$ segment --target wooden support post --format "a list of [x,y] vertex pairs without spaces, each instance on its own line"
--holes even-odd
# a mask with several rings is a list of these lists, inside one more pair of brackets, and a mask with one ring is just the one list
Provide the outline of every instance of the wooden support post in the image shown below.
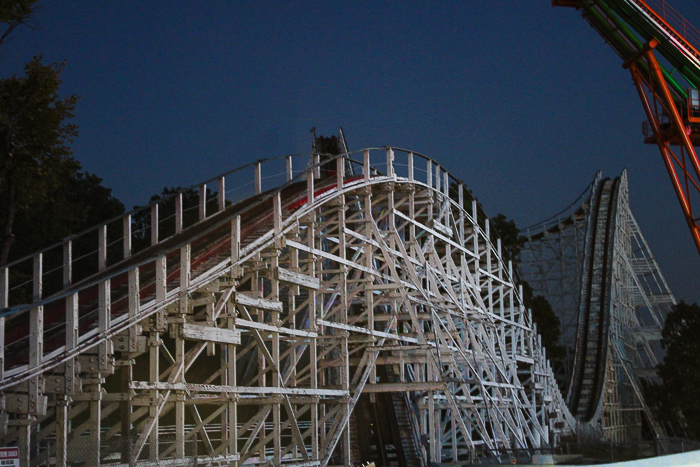
[[282,218],[282,214],[281,199],[280,194],[278,191],[273,197],[273,227],[274,235],[277,236],[281,234]]
[[188,292],[190,285],[191,245],[188,244],[180,249],[180,285],[179,308],[179,313],[183,315],[188,313]]
[[241,274],[242,269],[238,266],[236,266],[240,258],[241,234],[241,220],[240,216],[236,216],[231,222],[231,263],[232,267],[231,274],[234,279]]
[[262,184],[261,165],[261,161],[257,161],[255,164],[254,181],[255,179],[255,194],[260,194],[262,191]]
[[199,222],[203,221],[207,216],[207,189],[206,184],[202,184],[199,188]]
[[338,190],[342,190],[343,189],[345,173],[345,157],[336,157],[336,182]]
[[[5,372],[5,328],[6,320],[3,315],[0,319],[0,381],[4,380]],[[5,427],[3,425],[0,429],[0,435],[3,435]],[[1,308],[5,307],[0,307]]]
[[100,272],[106,269],[107,263],[107,224],[101,225],[98,229],[98,268]]
[[[44,310],[43,306],[37,306],[30,309],[29,316],[30,335],[29,336],[29,368],[37,368],[42,364],[43,360],[44,324]],[[33,301],[36,302],[42,299],[43,269],[43,254],[34,255],[33,268]],[[42,376],[35,376],[29,380],[28,387],[28,414],[37,414],[40,412],[39,407],[40,388]]]
[[64,396],[57,396],[55,411],[56,415],[55,417],[56,435],[55,445],[56,453],[56,467],[66,467],[68,460],[68,448],[67,450],[69,421],[68,416],[68,408],[70,400]]
[[31,467],[31,454],[30,450],[31,438],[31,430],[32,416],[28,415],[21,415],[20,419],[21,423],[17,428],[18,436],[18,445],[20,453],[20,467]]
[[[159,334],[167,329],[165,315],[165,311],[159,311],[154,318],[154,325],[148,339],[149,351],[149,382],[156,383],[160,380],[159,360],[160,347],[162,344]],[[153,461],[158,460],[159,452],[159,402],[160,404],[159,392],[156,388],[149,391],[150,404],[149,407],[149,419],[153,421],[152,429],[149,435],[149,460]],[[165,301],[167,294],[166,271],[166,256],[160,256],[155,260],[156,285],[156,302],[157,306]]]
[[182,192],[178,192],[175,196],[175,234],[180,233],[183,229],[183,196]]
[[43,256],[40,252],[38,255],[34,255],[33,268],[34,266],[33,275],[34,273],[32,284],[32,301],[38,302],[41,298],[42,291],[43,287],[44,273],[44,261]]
[[[77,292],[66,297],[66,325],[65,329],[66,337],[66,353],[72,353],[74,349],[78,346],[79,338],[79,316],[78,314],[79,296]],[[65,391],[67,395],[73,395],[76,391],[78,380],[78,372],[76,366],[76,358],[71,358],[65,361]]]
[[[312,461],[319,461],[321,444],[319,439],[323,428],[319,423],[319,419],[322,415],[323,407],[318,399],[314,399],[311,405],[311,457]],[[309,349],[310,363],[310,387],[312,391],[319,387],[318,363],[318,340],[314,337],[310,342]],[[308,310],[309,316],[309,329],[313,331],[318,331],[322,334],[317,321],[318,317],[318,309],[317,305],[318,297],[318,290],[310,289],[309,294]],[[310,216],[306,225],[306,246],[310,249],[315,248],[315,239],[316,235],[315,220],[315,212]],[[311,257],[309,258],[307,274],[312,277],[316,277],[316,258]]]
[[465,244],[465,221],[464,212],[465,208],[464,203],[464,186],[462,183],[458,183],[458,193],[459,215],[459,243],[463,245]]
[[[160,304],[166,300],[167,290],[167,285],[166,281],[167,277],[167,271],[166,267],[167,261],[165,256],[161,256],[155,259],[155,268],[156,282],[155,286],[156,290],[156,304]],[[156,315],[156,329],[160,332],[164,332],[167,328],[165,318],[165,311],[161,310]]]
[[129,387],[129,383],[133,380],[132,365],[125,365],[121,367],[121,392],[127,399],[120,402],[120,421],[121,447],[120,445],[121,462],[126,464],[130,463],[132,450],[131,447],[131,418],[132,414],[131,405],[131,396]]
[[63,287],[66,288],[71,285],[72,281],[72,241],[68,239],[63,245]]
[[226,206],[226,196],[225,177],[221,176],[218,180],[218,211],[223,211]]
[[9,270],[6,266],[0,269],[0,309],[7,308],[9,305]]
[[[138,267],[136,267],[128,271],[128,288],[129,292],[128,301],[128,314],[130,322],[135,320],[140,311],[140,271]],[[137,326],[133,325],[129,327],[128,338],[128,346],[129,352],[137,352],[138,350],[137,340],[140,334],[138,331]]]
[[449,174],[446,170],[444,171],[443,172],[443,186],[444,194],[448,199],[449,197]]
[[320,164],[320,155],[318,154],[314,154],[313,157],[313,166],[314,164],[313,173],[313,178],[320,178],[321,169]]
[[[281,466],[282,459],[281,456],[282,449],[281,426],[281,401],[278,397],[272,407],[273,417],[273,443],[274,449],[272,462],[274,466]],[[278,332],[270,332],[271,348],[271,354],[272,360],[269,365],[273,367],[271,375],[271,383],[273,388],[279,388],[283,386],[280,376],[279,369],[281,368],[280,355],[280,336]],[[279,301],[279,280],[272,280],[270,284],[270,294],[267,298],[274,301]],[[279,254],[276,250],[269,260],[271,268],[275,271],[279,266]],[[271,321],[274,326],[281,326],[280,312],[271,312]],[[262,316],[263,312],[261,309],[260,313]],[[276,211],[274,216],[277,217]]]
[[[159,414],[158,407],[159,399],[158,394],[159,392],[156,388],[149,391],[150,400],[149,411],[149,419],[154,421],[153,426],[149,435],[149,458],[152,462],[158,460],[159,448]],[[158,332],[151,332],[148,342],[149,348],[149,382],[154,383],[159,382],[159,346],[161,345]]]
[[94,396],[97,400],[91,400],[89,404],[90,406],[90,417],[89,421],[90,425],[90,432],[86,465],[98,466],[100,465],[101,455],[101,420],[102,416],[101,403],[101,385],[97,384],[95,388]]
[[[340,381],[342,389],[350,394],[350,374],[349,333],[345,333],[341,338],[340,345],[341,366],[340,371]],[[343,260],[347,260],[347,252],[346,237],[344,231],[346,225],[345,208],[345,195],[340,195],[337,210],[338,248],[338,256]],[[343,273],[339,274],[338,292],[339,308],[339,321],[344,324],[348,324],[348,292],[347,267],[343,266]],[[345,426],[342,437],[343,455],[343,459],[344,465],[352,465],[351,452],[350,423]],[[343,405],[343,417],[349,420],[351,408],[349,402]],[[387,151],[387,161],[393,160],[393,152]]]
[[[0,309],[7,308],[9,303],[9,271],[7,267],[0,269]],[[0,317],[0,381],[4,380],[5,360],[5,317]]]
[[429,158],[427,161],[427,168],[426,166],[427,174],[427,184],[429,188],[432,188],[433,184],[433,172],[432,174],[433,164],[432,162]]
[[[109,329],[111,325],[111,293],[110,280],[108,279],[98,284],[98,331],[100,335],[104,335]],[[111,339],[108,339],[98,345],[99,358],[98,369],[107,371],[111,366],[109,361],[113,356]]]
[[151,208],[151,245],[157,244],[159,240],[159,215],[158,204],[154,204]]
[[[64,363],[65,369],[64,373],[65,389],[65,396],[56,401],[56,466],[65,466],[68,461],[68,407],[70,404],[70,398],[76,391],[76,387],[78,383],[78,372],[75,366],[76,358],[70,358]],[[75,293],[66,297],[66,353],[71,353],[78,345],[78,294]]]
[[363,155],[363,174],[365,182],[369,182],[371,175],[370,154],[369,150],[364,150]]
[[414,178],[414,156],[413,152],[409,152],[407,156],[408,158],[408,163],[407,161],[408,169],[408,180],[413,182]]
[[312,205],[314,201],[314,182],[313,169],[307,171],[306,175],[307,187],[307,205]]
[[441,193],[441,168],[439,165],[435,165],[435,190],[439,193]]
[[393,166],[394,156],[394,154],[393,149],[389,148],[386,149],[386,154],[387,176],[393,178],[395,178],[395,174]]
[[291,155],[286,157],[286,180],[290,182],[293,178],[293,164],[292,157]]
[[123,258],[127,258],[131,256],[132,252],[132,218],[130,214],[127,214],[123,219]]
[[[175,451],[176,457],[181,459],[185,457],[185,391],[175,391]],[[170,377],[170,382],[179,383],[185,383],[185,341],[181,335],[181,324],[173,325],[176,329],[175,342],[175,362],[174,377]]]

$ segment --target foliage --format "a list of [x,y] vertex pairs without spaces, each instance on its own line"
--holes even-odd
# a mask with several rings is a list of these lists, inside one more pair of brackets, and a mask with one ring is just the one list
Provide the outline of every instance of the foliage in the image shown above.
[[124,205],[111,195],[111,189],[102,186],[100,177],[86,172],[65,173],[43,202],[32,209],[19,212],[15,222],[15,232],[21,232],[14,245],[10,259],[24,256],[53,243],[64,237],[84,230],[94,226],[107,219],[118,216],[124,212]]
[[525,237],[520,235],[514,220],[510,219],[510,221],[504,214],[500,213],[490,219],[490,223],[497,231],[501,240],[501,246],[505,249],[508,256],[514,263],[520,263],[520,253],[526,241]]
[[58,96],[59,78],[63,65],[56,63],[45,65],[41,63],[41,57],[36,57],[25,65],[25,76],[13,76],[0,81],[0,204],[4,207],[1,215],[0,264],[6,263],[14,239],[13,226],[17,213],[29,211],[47,203],[62,181],[76,175],[81,166],[72,158],[72,151],[67,145],[77,134],[76,125],[65,122],[74,116],[73,111],[78,98],[74,94],[62,99]]
[[666,318],[662,334],[662,346],[668,350],[663,362],[658,367],[658,374],[661,379],[661,384],[647,388],[650,400],[656,407],[661,417],[673,430],[684,429],[687,436],[692,439],[700,440],[700,399],[697,394],[700,386],[700,318],[700,307],[697,303],[689,304],[681,301]]
[[0,45],[6,42],[10,37],[14,29],[21,25],[25,24],[32,12],[32,8],[38,0],[0,0],[0,24],[5,28],[0,31]]
[[560,322],[548,300],[542,295],[535,295],[531,286],[524,280],[523,287],[526,305],[532,310],[532,319],[537,325],[538,332],[541,337],[542,345],[546,348],[548,358],[552,361],[557,361],[565,356],[565,348],[558,343],[561,335]]

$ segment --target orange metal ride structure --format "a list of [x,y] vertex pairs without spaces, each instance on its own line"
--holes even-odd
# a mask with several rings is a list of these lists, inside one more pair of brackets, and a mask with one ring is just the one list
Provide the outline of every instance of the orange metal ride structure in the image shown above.
[[[700,253],[700,215],[694,213],[693,205],[700,203],[700,161],[694,146],[700,144],[700,55],[696,44],[700,44],[700,33],[663,0],[552,0],[552,6],[573,7],[582,11],[583,16],[617,53],[623,60],[623,67],[630,71],[648,120],[644,125],[645,143],[658,146],[698,252]],[[662,64],[657,59],[657,54],[662,57]]]

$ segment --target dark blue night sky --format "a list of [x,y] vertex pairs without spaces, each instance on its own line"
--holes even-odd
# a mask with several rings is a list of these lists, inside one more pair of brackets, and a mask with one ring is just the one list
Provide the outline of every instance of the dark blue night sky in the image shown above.
[[[43,1],[34,17],[35,30],[22,29],[0,53],[0,77],[18,73],[33,54],[43,54],[46,61],[66,60],[62,91],[82,96],[76,112],[80,133],[72,148],[85,169],[99,175],[128,208],[145,202],[165,186],[188,186],[259,158],[310,151],[310,128],[315,125],[319,134],[332,135],[343,125],[350,149],[393,145],[415,150],[436,159],[471,188],[489,214],[504,213],[524,228],[565,208],[591,181],[598,168],[611,178],[628,169],[632,210],[677,299],[700,302],[700,261],[656,147],[643,145],[641,129],[644,114],[630,77],[617,56],[573,9],[551,7],[549,0],[484,0],[464,2],[328,2],[276,1],[145,2]],[[695,0],[671,0],[671,5],[700,27],[700,11]]]

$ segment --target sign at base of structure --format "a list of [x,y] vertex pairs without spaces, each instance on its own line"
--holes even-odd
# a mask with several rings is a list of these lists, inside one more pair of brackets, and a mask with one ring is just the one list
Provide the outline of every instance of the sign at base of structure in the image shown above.
[[18,447],[5,447],[0,449],[0,467],[20,467],[20,455]]

